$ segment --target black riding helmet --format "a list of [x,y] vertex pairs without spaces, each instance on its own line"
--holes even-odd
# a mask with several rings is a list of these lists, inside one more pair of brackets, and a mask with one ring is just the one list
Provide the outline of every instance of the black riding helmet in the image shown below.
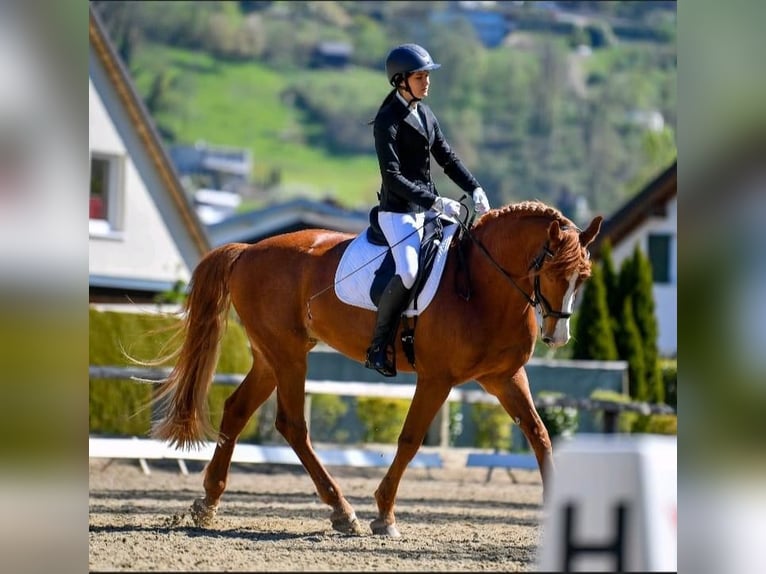
[[[413,43],[408,43],[395,47],[389,54],[386,60],[386,71],[388,79],[391,85],[396,87],[401,79],[406,80],[409,74],[420,71],[439,69],[441,65],[433,61],[431,55],[422,47]],[[407,90],[411,93],[408,83],[406,85]]]

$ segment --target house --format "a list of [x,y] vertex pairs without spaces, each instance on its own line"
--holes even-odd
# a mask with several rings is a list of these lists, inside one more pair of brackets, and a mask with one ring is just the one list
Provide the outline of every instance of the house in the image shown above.
[[303,198],[298,199],[272,205],[260,210],[251,211],[229,217],[208,227],[208,232],[212,245],[216,246],[231,242],[254,243],[269,236],[310,228],[319,228],[358,234],[369,226],[369,212],[351,211],[332,202],[324,201],[314,201]]
[[604,222],[600,233],[591,248],[592,257],[598,258],[601,246],[608,239],[612,246],[612,256],[617,270],[625,259],[632,255],[637,245],[648,257],[653,271],[655,311],[658,322],[658,349],[662,356],[677,356],[677,187],[676,165],[675,161],[641,191],[608,219]]
[[97,14],[91,5],[89,28],[89,141],[90,167],[89,236],[89,298],[91,302],[151,302],[156,295],[170,290],[181,282],[188,283],[193,269],[210,247],[206,232],[182,186],[154,125],[134,87],[128,72],[119,58]]
[[248,184],[253,166],[252,155],[249,149],[214,145],[203,142],[198,142],[193,145],[173,145],[169,147],[170,157],[180,177],[197,176],[206,180],[206,185],[215,189],[231,192],[238,192],[240,188]]
[[431,16],[431,21],[440,24],[452,24],[462,18],[469,22],[473,28],[477,38],[486,48],[494,48],[500,45],[506,37],[512,30],[514,26],[503,14],[496,10],[494,2],[460,2],[448,4],[446,10],[434,12]]
[[194,203],[197,214],[205,225],[211,225],[234,215],[242,200],[241,196],[237,193],[218,190],[206,189],[200,189],[194,192]]
[[353,55],[353,48],[351,44],[347,42],[337,41],[325,41],[317,44],[312,52],[310,65],[314,68],[345,68],[350,62]]

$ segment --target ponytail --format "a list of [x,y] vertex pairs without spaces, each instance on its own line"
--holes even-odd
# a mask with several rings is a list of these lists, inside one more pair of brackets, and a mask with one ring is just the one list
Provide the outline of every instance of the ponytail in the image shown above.
[[[382,102],[377,111],[376,115],[392,100],[398,90],[394,87],[387,95]],[[374,124],[375,118],[374,118],[368,122],[368,126]]]

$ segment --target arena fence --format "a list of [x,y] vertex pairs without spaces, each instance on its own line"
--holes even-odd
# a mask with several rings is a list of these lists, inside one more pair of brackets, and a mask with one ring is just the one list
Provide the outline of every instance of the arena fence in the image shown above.
[[[149,472],[147,460],[176,459],[182,472],[188,472],[184,460],[210,460],[215,447],[215,443],[204,443],[200,449],[179,450],[155,440],[136,438],[89,437],[89,457],[94,458],[123,458],[138,459],[144,471]],[[603,433],[614,433],[617,429],[617,418],[621,412],[636,412],[644,415],[657,414],[675,414],[674,409],[666,405],[637,402],[620,402],[559,396],[536,398],[536,408],[553,407],[573,407],[580,410],[603,412]],[[347,381],[315,380],[307,379],[306,384],[306,420],[310,429],[311,394],[326,394],[357,397],[411,398],[416,385]],[[317,449],[317,455],[327,466],[389,466],[394,453],[365,449]],[[232,462],[286,464],[301,464],[289,446],[276,446],[236,444]],[[171,369],[90,365],[89,372],[90,379],[112,379],[117,380],[134,379],[157,383],[169,375]],[[476,453],[468,458],[468,466],[486,466],[490,473],[493,468],[529,468],[536,464],[532,455],[509,455],[501,453]],[[445,404],[453,402],[496,404],[497,399],[480,389],[452,388]],[[425,468],[439,468],[443,465],[439,453],[418,453],[409,466]],[[237,385],[244,379],[244,374],[215,374],[214,384]],[[439,447],[449,447],[447,433],[443,433]]]

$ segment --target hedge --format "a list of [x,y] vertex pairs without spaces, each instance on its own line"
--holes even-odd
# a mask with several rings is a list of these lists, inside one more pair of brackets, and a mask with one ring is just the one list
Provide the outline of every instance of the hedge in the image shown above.
[[[89,364],[96,366],[135,366],[125,354],[140,360],[148,360],[161,353],[171,337],[173,327],[178,325],[179,318],[175,316],[101,311],[91,308],[89,312]],[[150,399],[154,385],[141,383],[131,380],[91,379],[89,383],[89,430],[90,434],[121,436],[148,436],[151,424]],[[246,373],[250,368],[252,361],[246,336],[243,330],[236,320],[230,320],[222,342],[218,371],[228,373]],[[214,385],[211,389],[208,399],[212,423],[216,429],[220,423],[224,401],[233,391],[235,387],[226,385]],[[246,426],[241,436],[242,440],[252,439],[256,431],[256,416]]]

